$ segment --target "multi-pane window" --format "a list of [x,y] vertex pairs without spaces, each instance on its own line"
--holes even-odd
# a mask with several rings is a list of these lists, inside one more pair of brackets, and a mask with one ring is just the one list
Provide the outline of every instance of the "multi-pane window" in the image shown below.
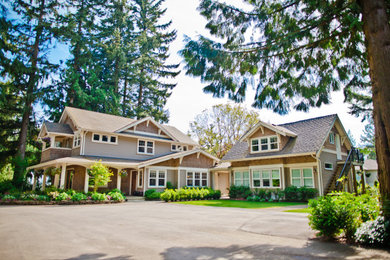
[[95,142],[104,143],[117,144],[117,136],[108,135],[104,134],[101,134],[93,133],[92,137],[92,141]]
[[329,143],[334,144],[335,144],[335,136],[333,132],[330,132],[329,137]]
[[173,144],[171,146],[171,151],[186,151],[188,150],[188,146],[185,145]]
[[305,187],[314,187],[313,171],[312,168],[305,168],[301,169],[291,169],[291,182],[292,186],[300,187],[304,186]]
[[268,187],[280,187],[280,172],[277,168],[273,170],[253,170],[252,174],[253,180],[253,187],[258,188],[263,187],[261,188]]
[[249,186],[250,183],[249,178],[249,171],[235,171],[234,174],[234,185],[239,186]]
[[149,187],[165,187],[166,172],[162,170],[152,170],[152,168],[149,172]]
[[154,154],[154,142],[152,141],[138,140],[138,153],[143,154]]
[[208,184],[207,172],[198,172],[188,171],[187,174],[186,185],[190,187],[206,187]]
[[75,134],[73,141],[73,148],[80,147],[81,143],[81,137],[80,133],[76,133],[78,134]]
[[263,137],[259,138],[251,139],[251,152],[271,151],[279,149],[277,136],[271,136],[267,137]]

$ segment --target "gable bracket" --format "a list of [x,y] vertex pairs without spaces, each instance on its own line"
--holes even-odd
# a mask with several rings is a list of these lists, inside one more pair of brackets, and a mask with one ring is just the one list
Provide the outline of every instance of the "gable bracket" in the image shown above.
[[343,145],[347,138],[347,136],[341,136],[341,145]]
[[197,152],[197,159],[199,159],[200,153],[201,152]]
[[161,129],[158,129],[158,135],[161,135]]
[[181,165],[184,157],[180,157],[179,160],[179,164]]
[[147,122],[146,126],[149,127],[149,124],[150,120],[147,120]]
[[263,135],[264,133],[264,127],[261,125],[260,128]]

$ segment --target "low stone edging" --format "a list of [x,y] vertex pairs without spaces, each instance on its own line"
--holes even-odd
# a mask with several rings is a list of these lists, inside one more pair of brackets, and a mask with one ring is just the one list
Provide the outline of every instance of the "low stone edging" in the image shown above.
[[35,200],[29,201],[25,201],[18,200],[14,201],[0,201],[0,205],[78,205],[97,204],[105,204],[122,203],[126,201],[113,201],[115,200],[109,201],[94,201],[92,200],[80,201],[33,201]]

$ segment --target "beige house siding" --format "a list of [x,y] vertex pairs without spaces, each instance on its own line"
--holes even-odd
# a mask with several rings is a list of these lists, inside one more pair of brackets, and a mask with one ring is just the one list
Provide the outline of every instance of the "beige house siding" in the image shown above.
[[[328,186],[335,173],[337,166],[337,155],[332,153],[324,152],[322,152],[320,156],[321,166],[322,177],[323,185],[323,190],[325,190]],[[333,165],[333,170],[325,170],[325,163],[332,163]]]
[[100,143],[92,142],[92,134],[90,131],[86,136],[85,144],[84,155],[100,156],[109,157],[130,159],[145,160],[155,157],[171,153],[171,147],[170,143],[154,141],[154,155],[137,154],[137,150],[138,138],[118,136],[118,144]]
[[159,128],[152,123],[150,121],[148,125],[146,121],[141,123],[136,126],[136,131],[140,131],[154,134],[158,134],[159,130]]
[[265,165],[284,164],[305,163],[307,163],[316,162],[316,158],[315,160],[312,156],[296,156],[294,157],[277,158],[271,159],[266,159],[254,160],[242,161],[232,162],[231,165],[233,167],[243,167],[259,165]]
[[[324,144],[324,148],[336,151],[336,141],[335,144],[331,144],[329,141],[329,135],[328,135]],[[347,146],[346,148],[345,142],[341,144],[341,153],[348,153]],[[341,139],[342,134],[337,130],[336,126],[333,126],[333,129],[332,127],[331,132],[335,133],[340,135],[340,141]]]
[[71,154],[72,158],[74,156],[79,156],[80,154],[81,147],[76,147],[78,148],[73,148]]

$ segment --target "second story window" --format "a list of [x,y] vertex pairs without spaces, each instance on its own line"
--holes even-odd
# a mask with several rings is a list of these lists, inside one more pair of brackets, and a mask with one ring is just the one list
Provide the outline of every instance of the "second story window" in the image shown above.
[[334,144],[335,144],[335,136],[333,132],[330,132],[329,137],[329,143]]
[[186,145],[172,144],[171,147],[171,151],[186,151],[188,150],[188,146]]
[[270,136],[266,137],[263,137],[259,138],[251,139],[251,152],[257,152],[270,151],[274,151],[279,149],[277,136]]
[[114,144],[118,144],[118,140],[117,136],[108,135],[104,134],[101,134],[93,133],[92,137],[92,141],[94,142],[103,143]]
[[75,148],[80,147],[81,143],[81,137],[80,133],[79,133],[75,134],[75,135],[73,139],[73,148]]
[[153,155],[154,153],[154,143],[153,141],[139,140],[138,141],[138,147],[137,149],[139,154],[149,154]]

